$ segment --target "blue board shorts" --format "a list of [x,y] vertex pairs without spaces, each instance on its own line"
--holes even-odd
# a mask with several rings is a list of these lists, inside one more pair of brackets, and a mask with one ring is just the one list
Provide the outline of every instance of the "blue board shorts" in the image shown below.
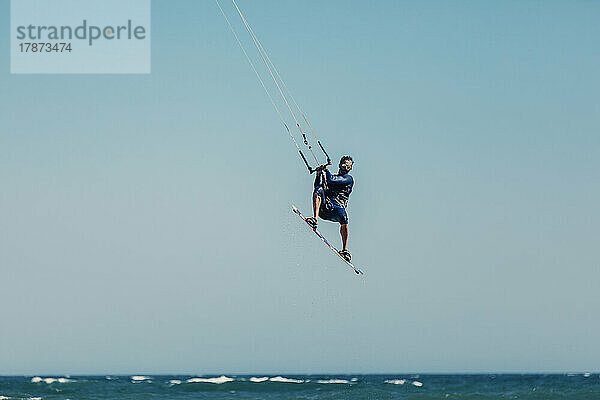
[[319,212],[319,217],[328,221],[337,222],[341,224],[348,224],[349,220],[345,209],[332,201],[327,199],[322,186],[318,186],[314,191],[321,199],[321,204]]

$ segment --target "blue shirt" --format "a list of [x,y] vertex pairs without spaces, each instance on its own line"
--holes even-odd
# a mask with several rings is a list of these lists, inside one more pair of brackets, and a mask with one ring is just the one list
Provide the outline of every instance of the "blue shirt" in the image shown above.
[[325,196],[331,201],[342,207],[347,208],[348,200],[353,188],[354,181],[352,176],[348,174],[339,175],[341,174],[332,175],[329,170],[325,169],[325,176],[324,185],[322,182],[322,174],[318,174],[315,180],[315,187],[324,186],[325,192]]

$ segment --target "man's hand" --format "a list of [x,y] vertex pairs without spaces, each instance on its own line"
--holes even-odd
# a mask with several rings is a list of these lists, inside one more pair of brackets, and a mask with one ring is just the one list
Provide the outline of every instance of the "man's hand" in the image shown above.
[[329,164],[324,164],[322,165],[321,165],[315,168],[316,169],[314,170],[318,172],[323,170],[327,168]]

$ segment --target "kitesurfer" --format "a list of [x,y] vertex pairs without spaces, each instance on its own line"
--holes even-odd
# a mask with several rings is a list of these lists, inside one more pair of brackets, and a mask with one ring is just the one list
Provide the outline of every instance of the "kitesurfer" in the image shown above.
[[317,174],[314,185],[313,198],[313,217],[306,218],[306,222],[315,230],[317,227],[319,217],[326,220],[340,223],[340,233],[342,241],[342,249],[339,253],[348,261],[351,261],[351,255],[347,248],[348,238],[348,216],[346,210],[348,202],[354,183],[354,178],[348,173],[352,170],[353,164],[353,159],[349,156],[344,156],[340,160],[338,173],[334,175],[327,169],[328,163],[317,167]]

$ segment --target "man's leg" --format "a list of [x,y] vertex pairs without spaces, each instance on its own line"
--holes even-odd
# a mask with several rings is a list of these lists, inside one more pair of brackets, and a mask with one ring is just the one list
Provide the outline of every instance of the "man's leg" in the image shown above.
[[322,189],[318,188],[313,193],[312,205],[313,203],[313,217],[306,218],[306,222],[310,225],[313,230],[317,229],[319,214],[321,204],[322,200],[321,197]]
[[316,221],[318,221],[321,202],[321,198],[317,191],[313,191],[313,217],[314,217]]
[[348,233],[349,231],[348,224],[341,224],[340,227],[340,232],[342,240],[343,247],[342,251],[347,250]]

